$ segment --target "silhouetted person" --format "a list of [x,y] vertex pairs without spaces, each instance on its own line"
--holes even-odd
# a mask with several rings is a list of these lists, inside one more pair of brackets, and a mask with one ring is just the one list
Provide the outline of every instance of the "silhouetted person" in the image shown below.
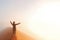
[[10,20],[10,22],[13,27],[13,34],[17,33],[16,32],[16,25],[19,25],[21,23],[15,23],[15,21],[11,22]]

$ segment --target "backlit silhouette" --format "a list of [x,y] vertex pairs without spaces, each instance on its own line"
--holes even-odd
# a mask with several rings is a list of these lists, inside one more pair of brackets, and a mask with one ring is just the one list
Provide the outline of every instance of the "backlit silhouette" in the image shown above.
[[15,21],[11,22],[10,20],[10,22],[13,27],[13,34],[16,34],[16,25],[19,25],[21,23],[15,23]]

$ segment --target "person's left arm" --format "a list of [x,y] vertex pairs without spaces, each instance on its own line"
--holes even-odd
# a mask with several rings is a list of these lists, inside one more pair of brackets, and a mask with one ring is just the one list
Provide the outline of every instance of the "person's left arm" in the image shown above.
[[20,23],[15,24],[18,25],[22,23]]

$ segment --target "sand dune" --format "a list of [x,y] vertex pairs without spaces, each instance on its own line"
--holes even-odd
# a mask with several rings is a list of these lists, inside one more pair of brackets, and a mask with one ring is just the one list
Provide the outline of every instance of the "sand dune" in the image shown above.
[[0,31],[0,40],[10,40],[12,35],[12,28],[8,28],[4,29],[1,33]]
[[0,33],[0,40],[35,40],[35,39],[24,33],[19,31],[16,32],[16,35],[13,35],[12,28],[7,28],[1,32]]

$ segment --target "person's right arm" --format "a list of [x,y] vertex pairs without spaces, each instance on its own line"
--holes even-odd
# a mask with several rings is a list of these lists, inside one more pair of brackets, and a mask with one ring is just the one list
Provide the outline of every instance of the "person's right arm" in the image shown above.
[[14,24],[10,21],[10,22],[12,25]]

